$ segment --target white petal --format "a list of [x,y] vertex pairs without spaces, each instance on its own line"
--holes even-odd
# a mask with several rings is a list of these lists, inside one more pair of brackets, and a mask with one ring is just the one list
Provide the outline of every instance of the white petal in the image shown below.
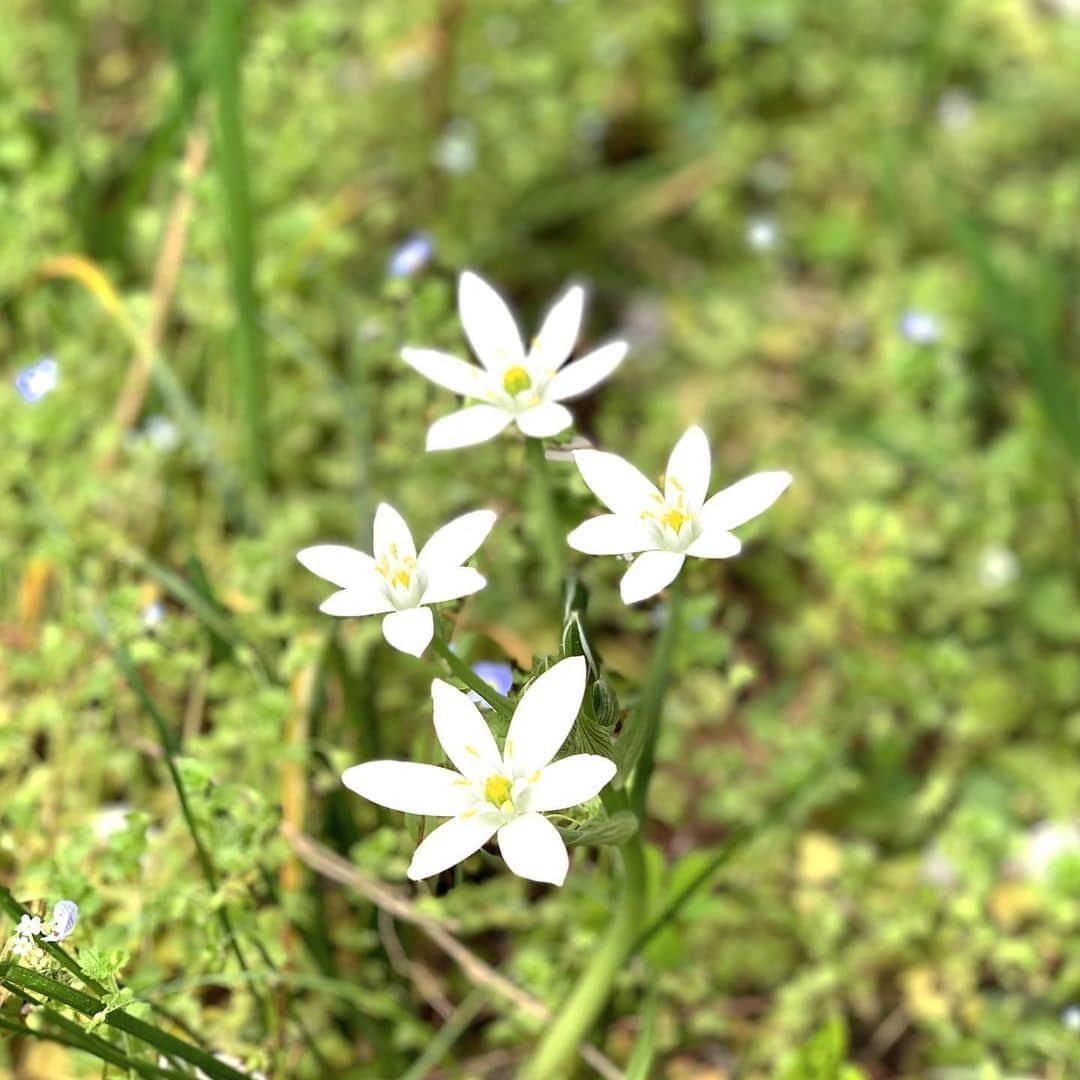
[[586,521],[573,530],[567,538],[568,545],[578,551],[592,555],[613,555],[634,553],[658,547],[657,532],[654,526],[641,518],[610,514],[604,514]]
[[475,800],[469,781],[456,772],[436,766],[402,761],[379,760],[360,764],[346,769],[342,775],[343,784],[357,794],[381,806],[411,814],[452,817],[468,809]]
[[459,567],[440,568],[428,581],[420,603],[426,605],[454,600],[475,593],[486,586],[486,579],[472,567]]
[[418,880],[435,875],[467,858],[482,847],[498,828],[499,818],[492,814],[475,814],[469,817],[457,817],[441,825],[429,834],[416,850],[407,872],[408,877],[412,880]]
[[738,555],[741,549],[741,541],[731,533],[721,530],[715,530],[705,529],[690,545],[686,550],[686,554],[697,557],[721,559]]
[[543,370],[557,370],[572,353],[581,325],[585,294],[582,286],[573,286],[551,307],[531,348],[529,358],[531,368]]
[[387,503],[379,503],[374,517],[373,548],[376,559],[386,554],[398,558],[415,557],[415,547],[411,532],[399,512]]
[[382,630],[386,641],[394,648],[411,655],[419,657],[427,647],[433,637],[434,627],[432,612],[426,606],[390,612],[382,621]]
[[584,394],[612,374],[624,358],[628,347],[625,342],[616,342],[598,349],[584,357],[568,365],[556,374],[547,387],[547,397],[552,400],[559,401],[570,399]]
[[525,354],[519,329],[505,302],[489,284],[472,271],[465,271],[459,279],[459,310],[464,331],[481,363],[490,371],[501,372],[511,365],[524,365]]
[[461,395],[474,397],[479,395],[483,389],[480,369],[453,356],[436,350],[406,347],[401,350],[402,359],[412,368],[436,384]]
[[375,576],[375,561],[371,556],[350,547],[332,544],[310,546],[297,553],[297,559],[305,568],[322,578],[342,588],[350,588],[367,582],[369,578]]
[[569,859],[565,845],[556,828],[545,818],[537,813],[527,813],[510,821],[498,831],[499,847],[506,864],[513,873],[527,879],[561,886],[564,882],[569,868]]
[[601,501],[614,513],[634,517],[639,516],[643,509],[656,505],[661,499],[658,489],[652,484],[631,464],[615,454],[591,450],[574,451],[574,459],[586,484]]
[[665,480],[665,496],[667,501],[673,505],[677,504],[678,495],[682,494],[691,513],[697,513],[701,508],[707,494],[711,470],[711,456],[707,438],[701,427],[693,426],[687,430],[674,447],[669,458]]
[[431,425],[427,433],[426,446],[427,451],[447,450],[477,444],[488,440],[499,434],[513,419],[512,414],[490,405],[481,404],[468,407],[440,418]]
[[660,592],[676,578],[684,562],[685,555],[668,551],[646,551],[638,557],[621,580],[620,591],[624,603],[628,604],[635,603],[648,598]]
[[393,605],[389,600],[380,578],[376,580],[368,586],[343,590],[334,593],[320,605],[320,610],[325,614],[342,617],[360,617],[393,611]]
[[515,777],[527,776],[548,764],[567,738],[579,711],[586,684],[587,665],[584,657],[574,656],[560,661],[530,684],[517,704],[506,739],[505,756],[511,764]]
[[554,436],[569,427],[573,422],[572,414],[562,405],[549,401],[532,407],[517,416],[517,425],[525,435],[535,438],[544,438]]
[[446,755],[463,775],[474,780],[482,780],[500,769],[502,763],[500,753],[490,730],[478,710],[465,694],[442,680],[436,678],[432,684],[433,714],[436,735]]
[[418,558],[419,565],[427,571],[442,567],[459,567],[476,552],[491,530],[497,518],[496,514],[489,510],[478,510],[459,516],[435,531],[421,549]]
[[519,803],[523,802],[523,809],[535,812],[547,812],[560,810],[576,806],[587,801],[599,793],[614,777],[616,770],[614,762],[600,755],[578,754],[556,761],[542,769],[538,780],[524,789]]
[[700,524],[708,530],[717,529],[730,530],[759,515],[776,501],[791,483],[792,477],[787,471],[768,471],[754,474],[731,485],[711,497],[702,508]]

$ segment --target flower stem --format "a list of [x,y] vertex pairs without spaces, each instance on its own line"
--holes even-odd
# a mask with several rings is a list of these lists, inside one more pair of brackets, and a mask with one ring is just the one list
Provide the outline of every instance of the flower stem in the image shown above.
[[[606,934],[571,992],[546,1030],[520,1074],[521,1080],[548,1080],[552,1077],[567,1075],[575,1054],[610,998],[614,982],[629,955],[646,913],[646,871],[640,834],[636,833],[620,846],[623,869],[622,883],[616,894],[619,898]],[[626,807],[626,792],[609,790],[603,795],[609,814]]]
[[533,523],[538,548],[542,552],[545,568],[545,584],[552,595],[559,596],[562,587],[565,540],[545,451],[543,439],[525,438],[526,456],[532,476],[530,488],[533,500]]
[[497,691],[473,671],[471,667],[460,658],[440,635],[436,634],[433,640],[434,648],[446,663],[451,672],[482,698],[501,716],[508,718],[513,714],[513,704],[509,699]]
[[642,748],[634,770],[630,794],[631,806],[640,821],[644,817],[649,786],[651,779],[664,702],[669,680],[671,664],[683,617],[683,601],[681,579],[677,578],[670,588],[666,619],[655,646],[645,681],[636,706],[639,713],[638,722],[644,729]]

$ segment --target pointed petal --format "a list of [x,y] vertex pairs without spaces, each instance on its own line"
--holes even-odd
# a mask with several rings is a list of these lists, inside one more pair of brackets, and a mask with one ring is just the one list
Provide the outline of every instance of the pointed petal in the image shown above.
[[685,558],[683,554],[667,551],[646,551],[638,557],[621,580],[620,591],[624,603],[631,604],[648,598],[660,592],[676,578],[682,567]]
[[421,604],[426,605],[455,600],[481,590],[486,584],[486,579],[472,567],[458,567],[440,568],[429,580],[421,599]]
[[574,451],[574,459],[586,484],[601,501],[613,512],[636,518],[643,509],[655,506],[661,499],[658,489],[645,478],[636,467],[615,454],[591,450]]
[[375,561],[371,556],[350,547],[334,544],[324,544],[305,548],[298,552],[296,557],[304,567],[318,576],[342,588],[350,588],[367,582],[368,578],[375,577]]
[[533,343],[529,355],[530,367],[538,371],[554,371],[561,367],[572,353],[580,330],[585,294],[582,286],[573,286],[567,290],[549,310]]
[[532,407],[517,416],[518,427],[525,435],[535,438],[544,438],[554,436],[573,424],[572,414],[564,406],[552,401],[548,401]]
[[395,555],[399,558],[415,557],[415,547],[411,532],[408,526],[398,511],[386,502],[378,504],[374,518],[373,547],[376,559],[386,554]]
[[347,768],[342,775],[343,784],[357,794],[379,805],[394,810],[412,814],[451,817],[467,810],[476,801],[469,781],[456,772],[433,765],[379,759]]
[[625,342],[616,342],[603,347],[568,365],[556,374],[547,387],[547,396],[550,400],[561,401],[581,396],[610,376],[621,363],[626,354],[628,346]]
[[421,549],[418,558],[419,565],[427,571],[442,567],[459,567],[474,554],[487,537],[498,516],[491,510],[477,510],[457,517],[434,532]]
[[404,610],[394,611],[386,615],[382,624],[383,635],[389,644],[400,651],[418,657],[425,651],[433,636],[434,630],[433,617],[430,609],[426,607],[418,607]]
[[560,661],[530,684],[517,704],[506,739],[505,756],[510,763],[515,777],[527,776],[550,762],[567,738],[578,714],[586,686],[587,665],[584,657],[574,656]]
[[641,518],[610,514],[604,514],[586,521],[573,530],[567,538],[568,545],[578,551],[591,555],[613,555],[634,553],[658,547],[657,532],[654,526]]
[[774,503],[792,482],[791,474],[785,471],[767,471],[751,475],[729,486],[708,499],[701,511],[700,524],[707,530],[717,529],[728,530],[733,529],[757,516]]
[[547,812],[565,809],[579,805],[594,797],[613,779],[616,769],[614,762],[600,755],[578,754],[558,760],[542,769],[539,779],[525,789],[517,803],[525,810],[535,812]]
[[456,817],[441,825],[428,835],[416,850],[407,872],[408,877],[412,880],[420,880],[437,874],[463,861],[483,846],[495,833],[498,828],[499,818],[494,814],[476,814],[469,817]]
[[512,415],[491,405],[481,404],[468,407],[440,418],[431,425],[427,433],[426,446],[427,451],[447,450],[477,444],[488,440],[499,434],[513,419]]
[[472,780],[482,780],[501,767],[501,756],[490,730],[477,709],[464,693],[442,680],[436,678],[432,684],[433,714],[436,735],[446,755],[461,773]]
[[493,288],[474,272],[464,271],[459,280],[459,311],[465,334],[481,363],[490,371],[501,372],[511,365],[524,365],[525,353],[519,329],[507,305]]
[[401,350],[402,359],[416,371],[436,384],[463,396],[478,396],[482,391],[482,381],[480,369],[451,355],[435,350],[410,347],[406,347]]
[[360,617],[385,613],[393,610],[393,605],[389,600],[379,578],[368,586],[343,590],[334,593],[320,605],[320,611],[326,614],[341,617]]
[[669,458],[665,480],[665,499],[672,504],[677,504],[677,498],[681,493],[691,513],[697,513],[701,508],[707,494],[711,470],[711,455],[707,438],[701,427],[691,426],[675,445]]
[[717,529],[705,529],[690,545],[686,550],[686,554],[697,557],[718,559],[729,558],[739,554],[741,547],[741,542],[732,533]]
[[501,853],[509,869],[518,876],[531,880],[560,886],[564,883],[569,867],[569,857],[564,843],[556,828],[545,818],[537,813],[527,813],[510,821],[498,831],[498,840]]

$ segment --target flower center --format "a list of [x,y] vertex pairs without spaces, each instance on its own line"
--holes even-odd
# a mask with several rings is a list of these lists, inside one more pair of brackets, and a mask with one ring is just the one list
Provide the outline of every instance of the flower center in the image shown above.
[[396,544],[391,544],[388,553],[384,552],[376,562],[376,570],[392,590],[405,591],[411,589],[416,569],[416,559],[411,556],[401,557]]
[[510,396],[515,396],[523,391],[530,389],[532,385],[532,380],[525,368],[519,365],[514,365],[507,369],[503,376],[503,388]]
[[496,774],[488,777],[484,786],[484,793],[485,801],[497,807],[501,808],[509,802],[512,807],[511,794],[511,780],[501,775]]
[[669,507],[659,518],[660,524],[670,529],[676,533],[679,533],[685,523],[689,521],[691,516],[683,510],[675,507]]

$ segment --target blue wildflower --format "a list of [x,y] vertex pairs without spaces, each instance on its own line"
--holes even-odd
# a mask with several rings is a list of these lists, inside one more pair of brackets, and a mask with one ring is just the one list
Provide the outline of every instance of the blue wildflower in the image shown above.
[[[473,672],[499,694],[506,695],[513,685],[514,677],[510,665],[504,662],[488,661],[478,661],[472,665]],[[475,691],[470,691],[468,697],[482,708],[490,708]]]
[[51,931],[41,939],[47,942],[61,942],[70,936],[79,918],[79,907],[71,900],[60,900],[54,907],[49,926]]
[[940,338],[940,327],[938,319],[933,315],[923,311],[913,309],[905,312],[900,321],[899,328],[901,335],[911,343],[922,346],[928,346],[936,344]]
[[58,382],[59,368],[57,360],[51,356],[45,356],[32,365],[19,371],[14,380],[14,385],[25,402],[35,404],[54,390]]
[[387,272],[390,277],[397,278],[410,277],[425,267],[434,254],[434,245],[427,233],[419,232],[411,235],[395,249],[387,265]]

